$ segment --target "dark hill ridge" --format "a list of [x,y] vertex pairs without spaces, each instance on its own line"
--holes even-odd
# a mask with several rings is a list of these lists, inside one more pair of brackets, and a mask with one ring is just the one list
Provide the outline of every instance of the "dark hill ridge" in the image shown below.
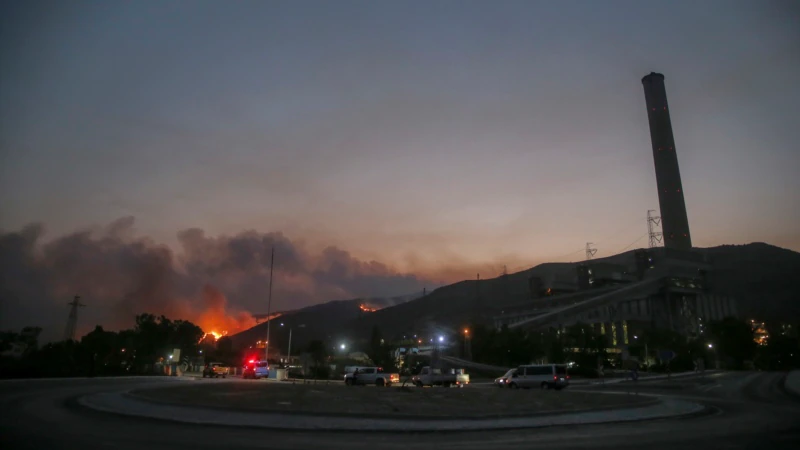
[[[288,349],[288,328],[293,327],[293,346],[303,345],[310,339],[322,338],[327,339],[338,333],[349,323],[363,315],[368,314],[361,310],[360,305],[367,305],[377,308],[388,308],[420,297],[422,293],[393,297],[374,297],[332,301],[299,309],[285,312],[278,318],[273,320],[270,331],[270,337],[274,343],[284,349]],[[235,346],[250,345],[259,340],[266,340],[268,323],[264,322],[244,331],[231,336]]]
[[711,284],[712,292],[736,298],[742,318],[790,322],[800,319],[800,253],[763,243],[754,243],[745,245],[727,245],[703,249],[711,258],[714,270],[711,275]]
[[[451,333],[476,320],[487,321],[507,307],[529,300],[528,278],[535,275],[547,281],[566,275],[570,276],[579,262],[569,263],[544,263],[527,270],[490,279],[462,281],[436,289],[427,295],[370,313],[362,313],[358,307],[364,300],[350,300],[325,303],[287,314],[283,320],[307,324],[302,333],[309,339],[313,337],[331,340],[347,340],[368,338],[373,326],[378,326],[385,337],[392,338],[411,333]],[[791,321],[800,319],[800,253],[761,243],[716,247],[696,250],[707,255],[713,268],[711,278],[711,293],[736,297],[742,318]],[[635,267],[633,250],[618,255],[592,260],[596,263],[609,263]],[[266,333],[265,323],[234,337],[242,336],[246,342],[258,340],[251,337],[260,334],[262,340]],[[279,345],[278,337],[273,330],[274,341]],[[250,333],[261,328],[257,334]]]

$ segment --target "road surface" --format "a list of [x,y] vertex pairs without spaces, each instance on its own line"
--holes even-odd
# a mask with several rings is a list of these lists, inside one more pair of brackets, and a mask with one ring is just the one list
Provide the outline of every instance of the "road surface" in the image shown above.
[[[159,378],[43,380],[0,381],[0,400],[4,416],[0,425],[0,449],[110,448],[138,450],[188,448],[217,450],[221,448],[252,449],[341,448],[352,449],[406,449],[416,444],[432,448],[468,450],[493,448],[614,449],[673,449],[677,448],[722,449],[746,448],[793,449],[800,447],[800,403],[786,395],[781,386],[785,373],[723,373],[701,382],[657,382],[637,384],[640,392],[689,399],[712,407],[715,413],[697,417],[632,423],[566,427],[487,433],[427,433],[423,434],[278,432],[265,430],[186,425],[131,418],[99,413],[78,407],[73,400],[77,397],[98,392],[126,390],[161,383]],[[630,384],[620,384],[582,388],[617,392],[624,396]]]

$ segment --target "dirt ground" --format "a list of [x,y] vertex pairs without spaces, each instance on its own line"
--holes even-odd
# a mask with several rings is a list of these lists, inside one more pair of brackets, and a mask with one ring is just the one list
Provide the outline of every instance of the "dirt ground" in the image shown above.
[[443,388],[394,387],[382,388],[370,386],[350,387],[339,384],[297,384],[254,381],[211,383],[200,381],[180,386],[133,391],[132,395],[152,401],[187,405],[230,409],[322,414],[341,414],[363,416],[411,416],[436,418],[459,417],[490,417],[552,413],[640,405],[655,402],[651,397],[631,395],[613,395],[572,391],[516,390],[487,387]]

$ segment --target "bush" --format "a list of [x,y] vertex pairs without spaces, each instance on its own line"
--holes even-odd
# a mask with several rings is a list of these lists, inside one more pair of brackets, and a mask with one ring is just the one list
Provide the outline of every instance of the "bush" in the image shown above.
[[592,368],[583,366],[574,366],[568,369],[569,375],[577,377],[588,378],[598,378],[599,376],[597,369]]
[[311,376],[317,379],[329,379],[331,374],[330,366],[316,366],[310,368]]

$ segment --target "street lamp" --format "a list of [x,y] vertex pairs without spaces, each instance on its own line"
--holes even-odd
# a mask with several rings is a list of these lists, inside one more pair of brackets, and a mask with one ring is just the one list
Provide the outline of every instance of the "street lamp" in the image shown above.
[[[287,363],[290,367],[291,365],[291,354],[292,334],[293,328],[291,325],[289,328],[289,339],[287,355]],[[302,324],[297,326],[300,328],[304,328],[306,324]],[[285,323],[280,323],[280,326],[283,327]]]
[[439,342],[443,342],[444,341],[444,337],[443,336],[439,336]]
[[716,349],[712,343],[708,343],[708,348],[713,350],[714,356],[715,369],[719,370],[719,361],[718,354]]
[[343,350],[347,349],[346,348],[346,343],[345,345],[344,343],[340,345],[340,349]]

